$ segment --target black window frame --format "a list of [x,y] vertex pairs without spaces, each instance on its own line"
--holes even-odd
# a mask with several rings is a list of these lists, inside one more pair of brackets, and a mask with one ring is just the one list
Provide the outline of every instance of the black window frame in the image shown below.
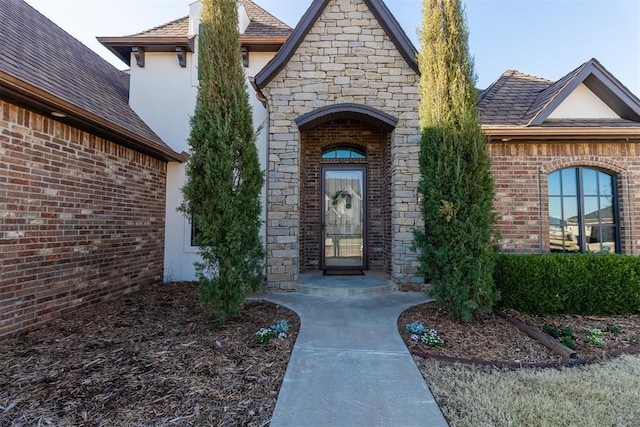
[[[561,199],[561,208],[564,216],[564,203],[563,199],[573,197],[577,200],[577,215],[579,235],[578,240],[578,252],[566,250],[564,235],[563,230],[563,250],[556,251],[552,251],[551,242],[549,242],[548,250],[558,253],[611,253],[602,251],[602,244],[600,252],[589,252],[586,231],[585,197],[595,197],[600,198],[609,196],[600,192],[601,188],[598,181],[598,189],[596,194],[589,194],[585,195],[585,184],[584,171],[592,171],[606,175],[611,178],[611,206],[613,217],[613,224],[610,225],[614,230],[614,232],[615,254],[621,254],[621,242],[618,183],[619,179],[618,175],[607,170],[595,167],[583,166],[573,166],[556,170],[548,174],[547,181],[549,183],[553,174],[561,174],[565,171],[569,170],[574,172],[576,191],[576,195],[565,195],[563,181],[562,179],[559,194],[551,194],[549,184],[547,187],[548,210],[550,222],[548,232],[550,237],[552,228],[550,211],[551,201],[552,197]],[[599,227],[608,223],[597,222]]]

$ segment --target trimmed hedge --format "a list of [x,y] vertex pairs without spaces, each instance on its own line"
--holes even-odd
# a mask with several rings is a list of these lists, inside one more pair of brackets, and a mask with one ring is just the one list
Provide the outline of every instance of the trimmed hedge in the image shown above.
[[493,279],[502,296],[499,305],[503,308],[510,308],[526,313],[537,315],[570,314],[585,315],[621,315],[640,311],[640,257],[620,255],[593,255],[541,254],[519,255],[499,254],[497,260]]

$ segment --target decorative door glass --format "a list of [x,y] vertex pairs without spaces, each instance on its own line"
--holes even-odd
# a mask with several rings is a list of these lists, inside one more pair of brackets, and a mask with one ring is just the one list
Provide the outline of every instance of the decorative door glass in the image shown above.
[[365,207],[364,188],[364,169],[342,169],[336,170],[327,169],[323,170],[324,190],[322,205],[324,224],[323,248],[324,256],[324,268],[364,268],[364,247],[365,243],[364,232]]

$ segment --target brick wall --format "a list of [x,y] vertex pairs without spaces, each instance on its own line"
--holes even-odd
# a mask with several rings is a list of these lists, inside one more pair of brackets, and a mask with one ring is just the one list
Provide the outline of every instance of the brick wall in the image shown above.
[[5,102],[0,100],[0,247],[2,254],[0,265],[0,336],[41,326],[53,318],[78,308],[112,298],[162,280],[163,264],[166,163]]
[[492,170],[495,180],[496,199],[495,206],[498,216],[498,228],[502,235],[501,247],[504,252],[526,253],[548,252],[549,244],[549,231],[547,178],[550,173],[563,168],[580,166],[600,169],[618,177],[618,185],[621,239],[622,253],[640,255],[640,141],[530,141],[492,142],[487,145],[492,161]]
[[[303,190],[301,194],[301,210],[302,224],[300,234],[300,244],[301,272],[320,269],[320,225],[321,221],[320,168],[322,164],[364,164],[367,168],[368,227],[367,232],[368,240],[367,263],[370,270],[390,272],[391,266],[390,200],[389,157],[389,134],[370,125],[350,120],[336,120],[302,133],[302,165],[301,178]],[[323,160],[321,157],[323,149],[336,144],[350,144],[364,148],[367,160]]]

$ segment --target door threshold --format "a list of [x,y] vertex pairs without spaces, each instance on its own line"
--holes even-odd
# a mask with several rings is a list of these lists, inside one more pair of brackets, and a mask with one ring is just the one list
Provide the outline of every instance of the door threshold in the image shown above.
[[365,275],[364,271],[361,269],[324,269],[323,271],[323,275],[328,276],[361,276]]

